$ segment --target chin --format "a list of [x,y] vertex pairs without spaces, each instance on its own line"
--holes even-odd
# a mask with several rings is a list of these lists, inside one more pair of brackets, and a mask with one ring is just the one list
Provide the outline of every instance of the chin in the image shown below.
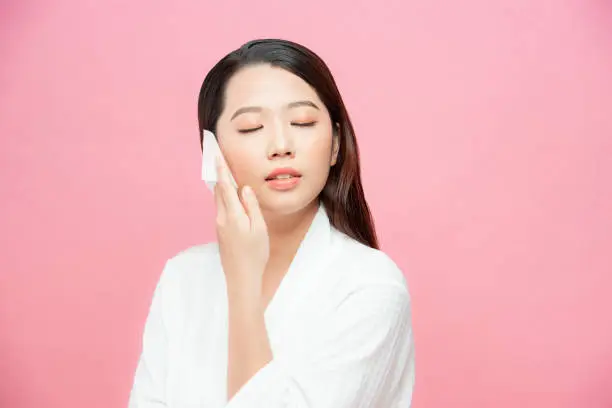
[[318,196],[310,197],[311,196],[305,197],[301,194],[296,194],[297,192],[292,193],[274,194],[266,194],[266,196],[261,198],[260,205],[262,212],[266,212],[275,215],[291,215],[302,211],[312,205],[317,205],[316,198]]

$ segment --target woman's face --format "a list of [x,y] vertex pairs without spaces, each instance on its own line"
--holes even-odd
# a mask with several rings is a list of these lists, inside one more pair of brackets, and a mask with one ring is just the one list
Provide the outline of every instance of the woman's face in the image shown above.
[[230,80],[226,88],[224,109],[217,123],[217,134],[220,147],[239,186],[248,185],[253,188],[263,211],[278,214],[291,214],[303,209],[314,202],[326,183],[330,168],[335,163],[338,150],[338,140],[328,112],[313,88],[297,76],[283,69],[261,64],[247,67],[237,72]]

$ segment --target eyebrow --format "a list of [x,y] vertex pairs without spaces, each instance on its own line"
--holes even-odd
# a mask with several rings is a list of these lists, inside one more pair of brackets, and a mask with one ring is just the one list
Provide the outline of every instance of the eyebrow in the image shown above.
[[[253,112],[260,112],[264,109],[262,107],[254,106],[245,106],[247,107],[242,107],[236,110],[232,116],[230,121],[234,119],[238,116],[244,113]],[[313,102],[306,100],[300,100],[302,101],[297,101],[287,104],[287,108],[290,109],[302,106],[308,106],[320,110],[320,108]]]

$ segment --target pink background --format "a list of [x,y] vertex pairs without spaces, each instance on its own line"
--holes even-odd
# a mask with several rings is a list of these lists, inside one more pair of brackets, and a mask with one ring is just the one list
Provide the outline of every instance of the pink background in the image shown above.
[[362,152],[365,185],[384,247],[408,275],[413,297],[417,355],[416,408],[612,407],[612,5],[603,1],[518,0],[422,1],[219,1],[211,2],[93,1],[1,1],[0,40],[0,238],[0,406],[8,408],[125,407],[140,346],[140,335],[153,290],[166,258],[191,245],[213,239],[213,202],[201,181],[196,116],[197,91],[206,72],[223,54],[254,37],[279,36],[302,42],[320,54],[332,68],[355,123]]

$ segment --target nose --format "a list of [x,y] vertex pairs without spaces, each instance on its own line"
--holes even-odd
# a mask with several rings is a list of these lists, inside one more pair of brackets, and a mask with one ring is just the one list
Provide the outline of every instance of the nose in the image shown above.
[[269,160],[286,158],[291,158],[295,157],[295,150],[290,135],[285,130],[281,129],[276,129],[271,136],[268,153]]

